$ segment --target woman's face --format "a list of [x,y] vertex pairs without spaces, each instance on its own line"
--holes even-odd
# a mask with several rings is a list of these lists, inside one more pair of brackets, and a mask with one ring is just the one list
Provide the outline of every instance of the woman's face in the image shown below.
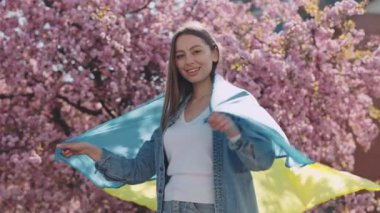
[[198,37],[193,35],[182,35],[177,38],[176,43],[176,50],[175,57],[176,65],[181,75],[187,80],[192,83],[198,83],[210,78],[210,74],[212,69],[212,63],[218,61],[218,53],[216,49],[211,50],[211,49],[205,42],[205,41]]

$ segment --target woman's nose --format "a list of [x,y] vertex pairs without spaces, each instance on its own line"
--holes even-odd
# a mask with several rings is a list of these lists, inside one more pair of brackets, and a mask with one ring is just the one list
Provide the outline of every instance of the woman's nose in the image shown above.
[[185,58],[185,63],[188,64],[193,64],[195,61],[193,56],[189,55],[188,54]]

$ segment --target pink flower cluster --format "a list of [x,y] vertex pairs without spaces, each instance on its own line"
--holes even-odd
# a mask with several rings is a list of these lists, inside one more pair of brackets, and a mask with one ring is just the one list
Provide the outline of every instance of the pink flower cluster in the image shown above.
[[[185,21],[196,20],[204,22],[216,36],[222,50],[223,58],[218,69],[228,80],[252,92],[285,130],[292,144],[315,160],[343,170],[353,171],[355,160],[353,155],[358,145],[368,151],[379,130],[368,112],[373,105],[373,98],[380,98],[380,54],[379,39],[373,39],[369,44],[362,44],[364,33],[356,28],[346,18],[363,12],[354,0],[345,0],[320,12],[319,16],[304,21],[298,12],[300,6],[309,6],[310,1],[259,0],[254,3],[237,3],[224,0],[212,1],[138,0],[134,1],[104,0],[21,1],[13,0],[2,0],[0,7],[0,162],[0,212],[91,212],[95,211],[132,212],[141,208],[114,199],[97,189],[71,168],[53,163],[53,153],[56,144],[134,108],[163,92],[170,41],[174,31]],[[371,193],[359,195],[351,195],[325,204],[315,210],[335,208],[337,212],[347,208],[359,212],[380,209],[380,204]],[[260,16],[255,16],[250,12],[253,6],[262,10]],[[277,33],[273,31],[279,24],[283,24],[283,29]]]

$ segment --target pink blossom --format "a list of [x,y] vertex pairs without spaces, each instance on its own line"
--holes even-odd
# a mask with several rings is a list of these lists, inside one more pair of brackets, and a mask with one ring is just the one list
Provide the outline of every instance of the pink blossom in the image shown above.
[[[379,39],[374,38],[362,48],[368,52],[364,57],[355,57],[356,45],[363,40],[364,32],[356,29],[343,27],[347,17],[362,13],[354,0],[344,0],[323,10],[319,20],[311,19],[303,21],[297,12],[299,7],[311,2],[304,0],[285,1],[277,0],[261,0],[245,3],[237,3],[225,0],[215,1],[184,1],[181,7],[173,0],[157,1],[147,6],[145,0],[131,1],[107,0],[80,1],[76,0],[51,1],[18,1],[8,0],[0,2],[0,71],[0,119],[0,162],[6,162],[0,170],[0,212],[78,212],[82,211],[95,212],[137,212],[136,208],[107,195],[96,188],[79,174],[67,167],[53,163],[53,152],[56,144],[123,113],[163,92],[171,36],[181,23],[191,20],[202,20],[210,29],[220,43],[222,57],[217,70],[233,83],[250,91],[275,118],[286,132],[292,144],[315,160],[343,170],[353,171],[355,161],[353,154],[357,148],[370,149],[374,139],[379,133],[378,127],[368,114],[374,98],[380,98],[380,58]],[[380,209],[380,204],[370,192],[362,195],[350,195],[317,207],[315,211],[323,212],[326,207],[335,206],[337,212],[345,210],[359,212]],[[22,11],[25,21],[23,26],[16,17],[7,17],[8,11]],[[260,17],[247,12],[254,5],[263,11]],[[275,34],[274,29],[282,21],[285,29]],[[350,50],[353,56],[348,58]]]

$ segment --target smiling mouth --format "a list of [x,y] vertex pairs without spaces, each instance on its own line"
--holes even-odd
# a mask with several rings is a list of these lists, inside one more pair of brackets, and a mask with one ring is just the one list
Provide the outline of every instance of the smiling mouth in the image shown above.
[[186,74],[187,73],[190,75],[196,74],[199,70],[201,68],[197,67],[199,68],[194,68],[186,70]]

